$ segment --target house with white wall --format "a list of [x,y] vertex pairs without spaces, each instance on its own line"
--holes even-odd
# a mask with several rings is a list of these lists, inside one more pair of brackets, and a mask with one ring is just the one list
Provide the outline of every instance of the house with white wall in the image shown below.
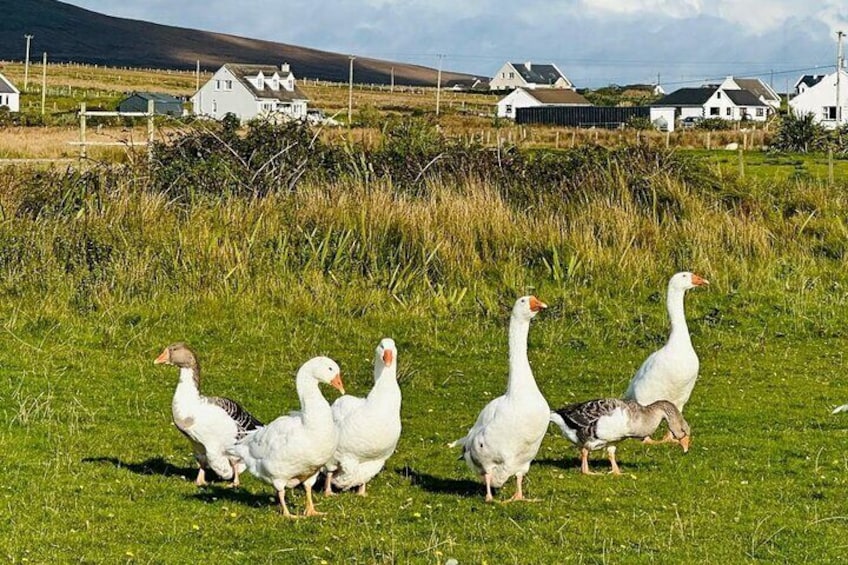
[[837,104],[837,72],[825,76],[812,86],[806,89],[791,100],[788,105],[796,116],[801,116],[811,114],[816,122],[829,129],[835,128],[838,122],[844,125],[848,120],[848,73],[844,70],[839,70],[839,100]]
[[514,63],[508,62],[503,65],[489,82],[490,90],[496,91],[511,90],[517,88],[533,89],[542,88],[575,89],[573,83],[553,64],[535,64],[529,61],[524,63]]
[[0,107],[7,107],[12,112],[20,112],[20,91],[4,76],[0,73]]
[[746,90],[754,95],[764,104],[770,108],[769,113],[779,110],[781,102],[781,98],[773,88],[758,78],[741,78],[729,76],[719,85],[719,89],[728,90]]
[[215,72],[211,79],[192,96],[193,111],[195,115],[221,119],[228,113],[233,113],[243,122],[259,117],[264,117],[291,119],[306,119],[308,98],[297,86],[295,77],[288,64],[284,63],[279,67],[266,65],[233,64],[227,63]]
[[574,90],[566,89],[532,89],[518,88],[497,102],[497,117],[515,119],[517,109],[522,108],[542,106],[593,106],[588,100]]
[[826,75],[822,74],[807,74],[801,76],[796,82],[794,86],[794,91],[796,95],[804,92],[822,80]]
[[[691,117],[700,118],[717,118],[733,121],[747,120],[763,122],[773,110],[755,94],[740,87],[735,81],[728,84],[678,89],[651,105],[651,121],[657,123],[660,119],[672,132],[676,121]],[[733,77],[728,77],[728,82]]]

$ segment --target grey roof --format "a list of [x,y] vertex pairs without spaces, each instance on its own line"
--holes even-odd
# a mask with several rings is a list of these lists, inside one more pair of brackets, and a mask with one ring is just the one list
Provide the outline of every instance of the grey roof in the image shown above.
[[796,82],[795,87],[796,89],[801,83],[805,84],[809,87],[813,86],[822,80],[825,76],[824,74],[816,75],[811,75],[807,74],[809,75],[804,75]]
[[7,79],[0,73],[0,92],[5,94],[10,93],[18,93],[18,91],[11,82]]
[[182,103],[179,99],[169,94],[164,93],[142,92],[133,92],[128,98],[133,96],[137,96],[145,100],[154,100],[155,102],[174,103]]
[[273,99],[286,102],[290,102],[296,100],[308,100],[308,97],[295,85],[293,91],[289,91],[283,88],[277,90],[265,89],[260,90],[254,87],[246,78],[256,76],[261,72],[265,76],[273,76],[274,72],[283,77],[287,77],[289,73],[284,73],[277,67],[269,65],[231,64],[228,63],[224,66],[229,69],[238,80],[258,99]]
[[702,106],[714,93],[717,89],[714,87],[700,87],[698,88],[681,88],[669,94],[652,104],[652,106]]
[[527,83],[544,84],[552,84],[561,78],[567,80],[557,69],[553,64],[514,63],[510,64],[517,70],[520,75]]
[[779,97],[772,91],[759,79],[735,78],[734,81],[739,87],[752,93],[758,97],[766,100],[779,101]]
[[755,94],[747,90],[725,90],[723,91],[734,104],[738,106],[765,106],[765,103],[760,100]]

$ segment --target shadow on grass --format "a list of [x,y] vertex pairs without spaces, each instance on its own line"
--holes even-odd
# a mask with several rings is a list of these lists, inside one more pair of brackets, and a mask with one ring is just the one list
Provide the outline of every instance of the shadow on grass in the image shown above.
[[[196,492],[185,497],[208,503],[213,503],[225,500],[251,507],[277,507],[278,505],[272,490],[265,491],[256,493],[244,490],[243,487],[235,488],[216,485],[207,485]],[[287,501],[290,509],[294,511],[290,501]]]
[[[119,469],[126,469],[137,474],[144,475],[179,476],[187,479],[196,477],[197,472],[197,468],[176,466],[170,463],[161,457],[152,458],[136,463],[125,462],[116,457],[87,457],[82,459],[82,463],[103,463],[110,464]],[[207,476],[211,475],[214,479],[214,473],[209,472]]]
[[482,483],[466,479],[454,479],[434,476],[406,466],[395,471],[400,477],[408,479],[411,485],[432,493],[456,495],[468,497],[480,497],[484,487]]

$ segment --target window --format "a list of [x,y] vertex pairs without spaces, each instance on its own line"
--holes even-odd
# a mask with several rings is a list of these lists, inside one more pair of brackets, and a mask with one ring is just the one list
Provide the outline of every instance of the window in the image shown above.
[[718,107],[710,107],[709,110],[709,115],[712,116],[720,116],[720,108]]
[[224,83],[224,87],[226,91],[232,90],[232,80],[225,80]]
[[828,106],[823,108],[823,119],[828,120],[836,120],[836,106]]
[[732,109],[731,107],[727,107],[726,110],[726,116],[732,116]]
[[217,114],[218,110],[217,100],[213,100],[213,104],[212,102],[213,108],[213,114]]
[[516,78],[514,77],[515,73],[514,72],[510,72],[509,74],[509,78],[512,79]]
[[764,109],[762,108],[757,108],[756,111],[756,116],[759,117],[763,117],[764,115]]
[[721,91],[717,91],[716,93],[716,97],[717,99],[721,99],[721,93],[722,95]]
[[506,115],[511,115],[513,110],[512,109],[512,105],[508,104],[505,107],[505,111]]
[[220,80],[216,80],[215,83],[215,89],[216,91],[220,91],[222,87],[222,81]]

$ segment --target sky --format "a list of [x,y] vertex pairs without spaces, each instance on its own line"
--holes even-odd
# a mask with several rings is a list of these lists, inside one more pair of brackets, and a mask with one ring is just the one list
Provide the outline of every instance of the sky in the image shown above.
[[118,3],[112,0],[63,0],[71,4],[110,15],[262,39],[338,52],[437,67],[441,55],[444,69],[491,77],[508,60],[514,62],[554,63],[578,87],[595,88],[611,84],[660,83],[668,90],[719,81],[727,75],[761,77],[782,92],[804,73],[833,72],[836,59],[836,30],[848,31],[848,0],[523,0],[515,3],[475,0],[318,0],[287,0],[283,2],[268,0],[139,0]]

